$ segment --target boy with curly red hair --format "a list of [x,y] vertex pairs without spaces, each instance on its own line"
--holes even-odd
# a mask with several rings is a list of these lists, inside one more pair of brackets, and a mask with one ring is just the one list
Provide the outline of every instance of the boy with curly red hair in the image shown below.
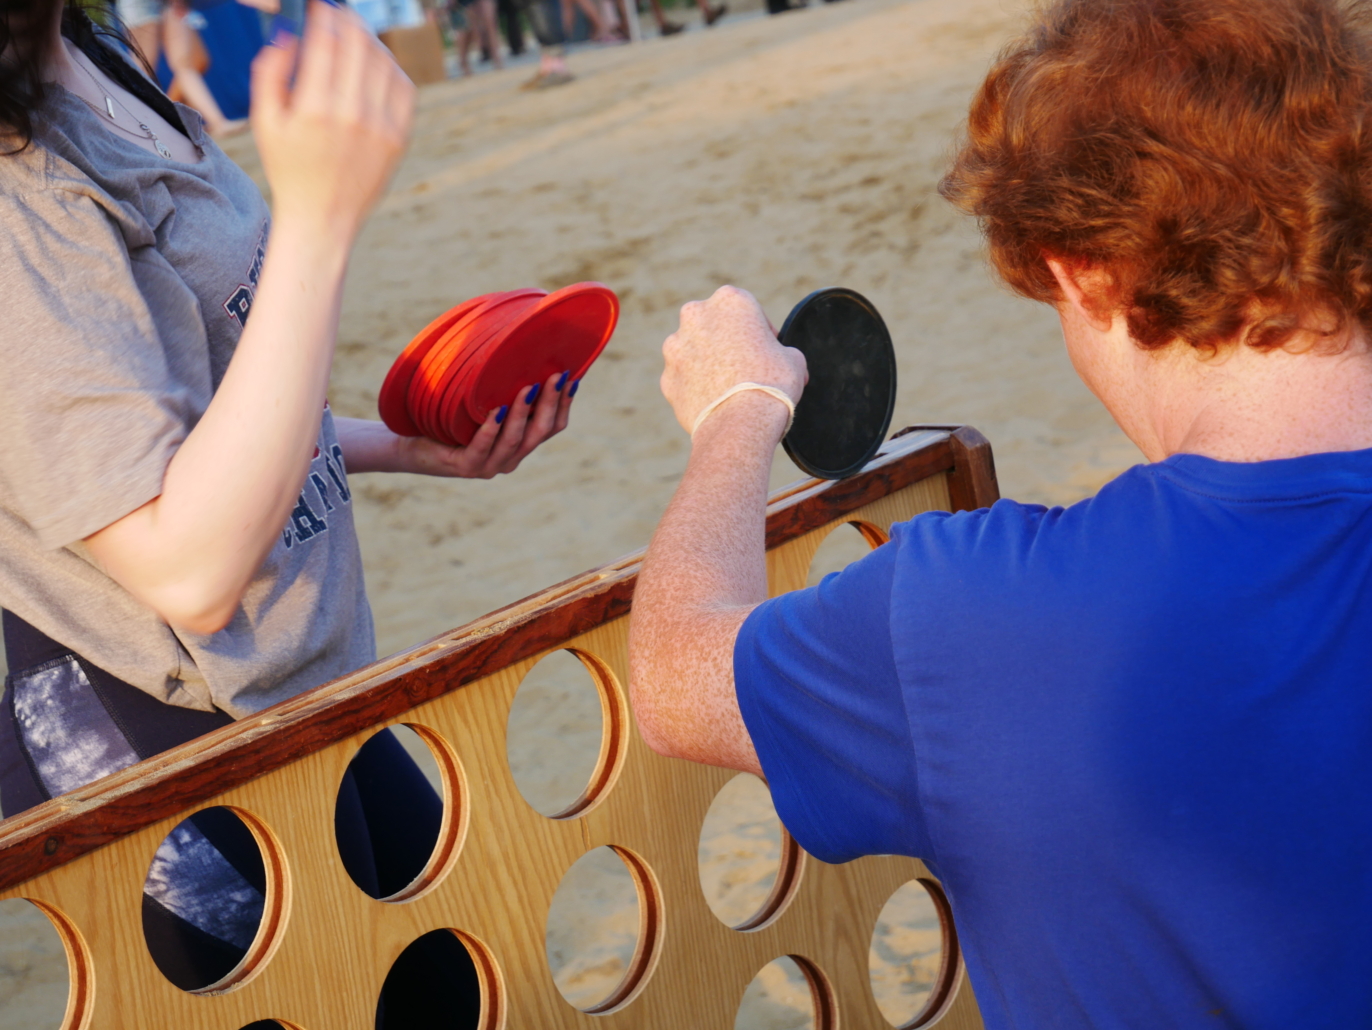
[[[788,417],[777,397],[747,389],[716,408],[695,433],[687,474],[655,537],[637,587],[631,637],[632,687],[640,728],[661,753],[766,775],[782,820],[807,851],[830,863],[885,852],[921,857],[942,881],[958,923],[969,973],[987,1027],[1372,1027],[1372,345],[1372,30],[1365,5],[1334,0],[1055,0],[998,59],[973,102],[967,134],[941,192],[982,222],[996,269],[1015,290],[1056,307],[1075,368],[1149,460],[1066,510],[1004,501],[977,512],[926,514],[894,527],[891,542],[813,588],[765,601],[764,505],[770,458]],[[729,286],[683,310],[681,327],[667,342],[664,390],[684,427],[736,383],[761,383],[800,397],[805,361],[779,345],[754,299]]]

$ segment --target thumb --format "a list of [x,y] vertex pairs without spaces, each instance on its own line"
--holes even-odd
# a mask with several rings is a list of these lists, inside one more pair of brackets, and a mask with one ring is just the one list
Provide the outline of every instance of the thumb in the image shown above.
[[279,31],[271,43],[260,50],[251,65],[251,96],[250,117],[255,126],[277,123],[290,104],[290,80],[299,46],[299,37]]

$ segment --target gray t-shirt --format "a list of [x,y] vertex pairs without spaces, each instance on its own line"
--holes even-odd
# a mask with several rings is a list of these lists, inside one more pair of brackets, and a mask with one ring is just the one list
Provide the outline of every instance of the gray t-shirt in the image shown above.
[[167,465],[210,402],[237,345],[261,269],[269,224],[268,210],[254,183],[205,135],[198,114],[178,108],[203,159],[194,165],[163,159],[108,131],[90,108],[66,90],[54,86],[36,122],[34,143],[21,153],[0,157],[0,453],[0,604],[99,667],[168,703],[242,717],[370,662],[376,654],[343,460],[326,407],[310,472],[293,514],[227,628],[207,637],[174,630],[102,572],[81,540],[159,495]]

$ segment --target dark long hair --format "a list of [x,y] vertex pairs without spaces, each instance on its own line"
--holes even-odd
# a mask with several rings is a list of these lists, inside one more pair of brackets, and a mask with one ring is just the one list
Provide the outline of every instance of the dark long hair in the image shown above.
[[[0,135],[12,137],[1,153],[16,153],[29,145],[33,136],[33,114],[47,94],[41,76],[44,53],[55,5],[62,0],[0,0],[0,91]],[[73,42],[101,70],[177,128],[185,130],[175,106],[154,83],[151,71],[139,56],[147,75],[142,74],[122,55],[126,52],[137,54],[128,44],[127,36],[112,10],[102,11],[102,23],[95,22],[79,0],[68,0],[62,11],[62,34]]]

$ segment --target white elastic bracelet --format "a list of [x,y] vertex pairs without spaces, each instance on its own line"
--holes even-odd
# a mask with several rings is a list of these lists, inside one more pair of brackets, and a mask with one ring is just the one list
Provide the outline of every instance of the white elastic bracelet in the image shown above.
[[788,394],[776,387],[750,382],[742,382],[733,386],[705,407],[697,416],[691,430],[692,436],[711,413],[726,401],[738,393],[749,391],[758,391],[773,397],[785,405],[788,411],[788,420],[786,430],[788,432],[794,420],[795,414],[795,403]]

